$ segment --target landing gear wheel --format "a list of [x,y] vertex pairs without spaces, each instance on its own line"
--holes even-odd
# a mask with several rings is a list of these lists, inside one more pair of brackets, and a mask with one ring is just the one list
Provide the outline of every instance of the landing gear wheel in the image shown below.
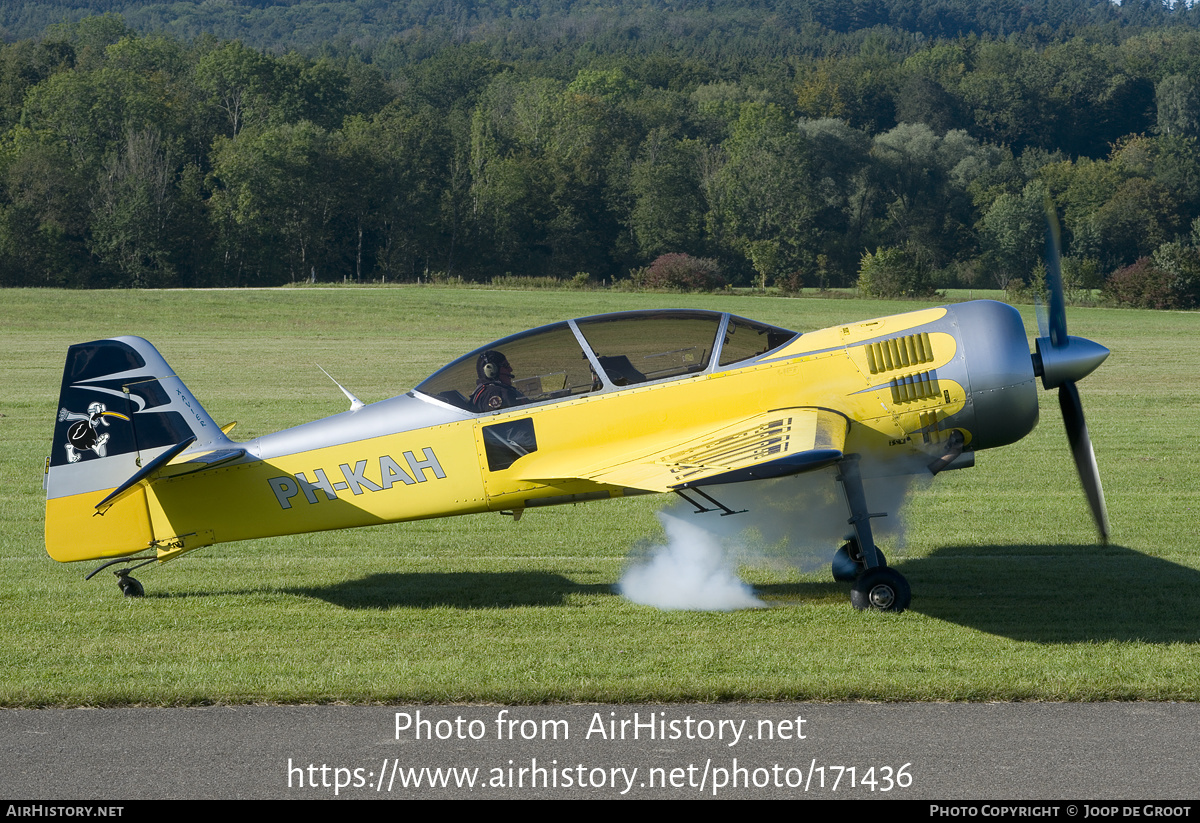
[[911,591],[908,583],[902,575],[893,569],[881,566],[866,571],[856,580],[851,591],[851,603],[857,610],[865,610],[869,609],[887,612],[903,612],[911,603]]
[[144,589],[141,583],[134,578],[130,577],[127,572],[117,572],[118,585],[125,597],[144,597]]
[[[842,582],[850,582],[856,580],[863,571],[863,562],[862,553],[856,538],[852,538],[835,552],[832,564],[832,570],[835,581]],[[887,567],[886,559],[882,551],[877,546],[876,551],[881,567]]]
[[848,550],[849,543],[836,550],[832,563],[832,573],[836,582],[850,582],[855,580],[862,571],[861,565],[852,558]]

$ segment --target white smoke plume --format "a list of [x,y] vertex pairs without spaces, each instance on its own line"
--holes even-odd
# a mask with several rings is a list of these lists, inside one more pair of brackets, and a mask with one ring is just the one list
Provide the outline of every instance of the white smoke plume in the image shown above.
[[659,513],[658,517],[666,533],[666,544],[652,547],[646,556],[629,567],[618,584],[619,593],[634,602],[667,610],[722,611],[765,607],[765,603],[755,596],[750,586],[738,578],[733,561],[720,537],[695,524],[666,513]]
[[[767,606],[737,574],[740,566],[791,567],[807,573],[829,564],[835,551],[853,531],[847,523],[849,513],[832,469],[782,479],[705,488],[708,493],[731,509],[745,513],[722,517],[719,511],[700,514],[680,498],[658,516],[666,534],[665,542],[632,552],[631,561],[617,586],[619,593],[634,602],[667,610],[725,611]],[[910,490],[922,479],[917,475],[908,474],[865,480],[865,491],[871,512],[887,512],[887,517],[871,519],[876,543],[886,542],[892,555],[903,542],[903,523],[899,511]]]

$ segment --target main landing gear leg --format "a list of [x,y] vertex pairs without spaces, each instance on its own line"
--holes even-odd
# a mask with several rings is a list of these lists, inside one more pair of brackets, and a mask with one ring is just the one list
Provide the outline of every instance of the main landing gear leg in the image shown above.
[[[839,472],[836,479],[842,487],[850,514],[848,522],[854,531],[854,536],[834,557],[834,577],[840,580],[854,579],[851,595],[851,604],[858,610],[873,609],[881,611],[902,612],[909,606],[911,599],[910,587],[903,575],[888,566],[882,553],[875,545],[870,524],[871,517],[883,517],[884,513],[871,514],[868,509],[861,475],[858,465],[859,456],[851,453],[838,462]],[[847,561],[856,565],[850,566]]]

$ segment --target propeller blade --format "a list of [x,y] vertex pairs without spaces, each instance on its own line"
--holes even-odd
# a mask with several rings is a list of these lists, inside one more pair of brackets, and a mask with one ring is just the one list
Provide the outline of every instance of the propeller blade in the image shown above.
[[1042,336],[1049,336],[1052,347],[1056,348],[1067,344],[1067,334],[1065,312],[1065,301],[1060,257],[1061,237],[1056,210],[1047,197],[1046,209],[1047,225],[1046,280],[1048,304],[1047,331]]
[[1109,532],[1109,524],[1102,486],[1078,391],[1074,382],[1065,382],[1059,388],[1059,402],[1071,450],[1077,470],[1102,541],[1107,544]]

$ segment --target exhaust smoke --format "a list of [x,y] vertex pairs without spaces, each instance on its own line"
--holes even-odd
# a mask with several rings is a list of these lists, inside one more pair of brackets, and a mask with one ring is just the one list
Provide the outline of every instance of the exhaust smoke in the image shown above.
[[731,553],[718,535],[676,515],[660,512],[658,516],[666,534],[666,543],[649,548],[645,556],[628,567],[618,584],[618,592],[633,602],[666,610],[729,611],[746,608],[761,608],[767,606],[753,592],[750,586],[738,578]]
[[[631,601],[665,610],[722,611],[768,607],[738,575],[740,566],[794,569],[806,574],[828,566],[837,548],[854,532],[848,524],[849,513],[834,468],[788,478],[705,488],[713,497],[735,511],[748,510],[744,513],[722,517],[719,510],[701,514],[680,498],[657,515],[664,528],[665,540],[651,541],[632,550],[629,563],[617,586],[617,592]],[[872,519],[871,524],[876,543],[887,541],[889,554],[902,545],[904,532],[900,509],[911,489],[932,477],[928,472],[865,479],[865,491],[871,512],[888,512],[886,517]]]

